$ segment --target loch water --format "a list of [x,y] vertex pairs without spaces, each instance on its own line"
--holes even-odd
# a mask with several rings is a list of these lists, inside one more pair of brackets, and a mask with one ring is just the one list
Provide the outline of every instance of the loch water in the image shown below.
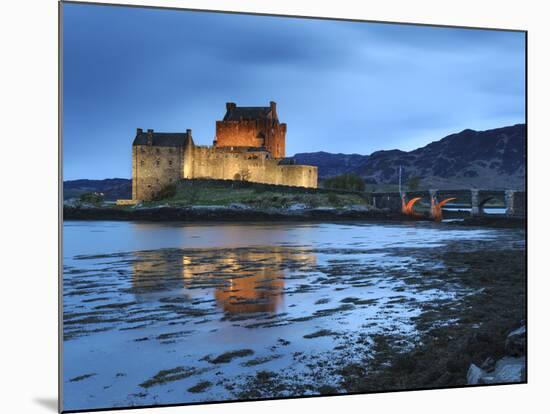
[[[63,400],[65,410],[186,403],[281,396],[318,394],[323,385],[344,392],[338,372],[341,366],[369,358],[373,335],[398,334],[403,338],[403,351],[414,345],[419,336],[414,321],[425,302],[453,303],[469,292],[459,286],[432,288],[424,286],[419,276],[424,270],[446,266],[440,262],[428,262],[415,252],[444,248],[450,242],[478,243],[490,247],[507,245],[522,248],[523,233],[519,230],[476,228],[424,222],[382,223],[147,223],[116,221],[65,221],[63,228]],[[283,385],[276,396],[257,388],[258,375],[277,375]]]

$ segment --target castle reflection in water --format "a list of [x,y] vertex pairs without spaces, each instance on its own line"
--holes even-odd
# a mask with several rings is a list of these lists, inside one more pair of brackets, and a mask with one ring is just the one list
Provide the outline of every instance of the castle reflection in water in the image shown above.
[[269,248],[267,252],[259,248],[242,248],[238,249],[201,249],[185,251],[177,249],[165,249],[153,251],[134,252],[132,290],[138,301],[145,301],[166,296],[167,290],[171,296],[175,292],[183,297],[198,299],[207,299],[212,294],[218,304],[226,313],[276,312],[282,304],[285,284],[285,278],[289,268],[297,269],[302,268],[307,269],[316,264],[316,256],[309,252],[285,248]]

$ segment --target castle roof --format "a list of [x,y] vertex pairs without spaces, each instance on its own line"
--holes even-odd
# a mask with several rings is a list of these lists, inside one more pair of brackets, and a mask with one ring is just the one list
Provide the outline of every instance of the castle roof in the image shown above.
[[271,111],[271,107],[236,107],[227,111],[223,119],[225,121],[238,121],[242,119],[246,120],[267,119]]
[[188,139],[192,141],[191,132],[175,133],[149,132],[145,132],[141,130],[138,131],[132,145],[134,146],[139,145],[148,145],[148,135],[151,134],[152,140],[152,146],[171,147],[180,147],[185,146]]
[[269,106],[238,106],[232,102],[226,102],[226,113],[222,121],[258,120],[272,119],[277,120],[276,103],[271,101]]

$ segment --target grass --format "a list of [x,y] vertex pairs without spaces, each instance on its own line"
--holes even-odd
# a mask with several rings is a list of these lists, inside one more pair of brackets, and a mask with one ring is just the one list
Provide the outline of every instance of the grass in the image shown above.
[[153,207],[161,205],[167,205],[175,207],[180,207],[196,205],[207,206],[228,206],[232,204],[241,204],[249,207],[262,209],[269,208],[287,208],[294,204],[303,204],[306,208],[327,207],[342,207],[352,205],[367,205],[367,200],[358,194],[349,192],[333,192],[325,190],[304,189],[248,183],[230,182],[215,182],[195,180],[185,180],[177,183],[175,194],[169,197],[144,203],[145,207]]

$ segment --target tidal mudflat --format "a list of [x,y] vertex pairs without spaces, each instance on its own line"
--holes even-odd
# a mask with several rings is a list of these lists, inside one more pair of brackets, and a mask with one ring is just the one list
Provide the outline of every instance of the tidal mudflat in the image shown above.
[[[63,302],[64,406],[66,410],[312,395],[464,384],[468,364],[495,350],[487,346],[524,318],[524,232],[520,229],[489,229],[425,223],[200,224],[66,221],[64,225],[64,255]],[[439,362],[429,365],[430,355]]]

